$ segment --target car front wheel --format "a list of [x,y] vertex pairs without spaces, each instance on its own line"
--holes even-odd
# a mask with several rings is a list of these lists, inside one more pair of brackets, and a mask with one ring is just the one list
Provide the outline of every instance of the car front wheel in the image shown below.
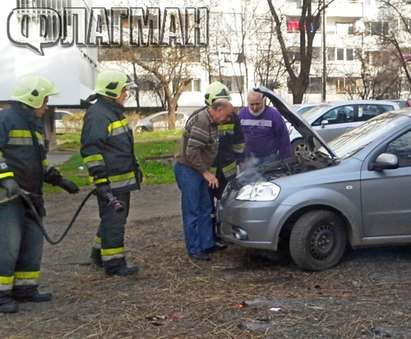
[[300,268],[312,271],[321,271],[335,266],[341,259],[345,250],[347,242],[347,236],[344,224],[341,219],[334,212],[323,210],[316,210],[304,214],[298,219],[293,228],[290,237],[290,253],[293,260]]

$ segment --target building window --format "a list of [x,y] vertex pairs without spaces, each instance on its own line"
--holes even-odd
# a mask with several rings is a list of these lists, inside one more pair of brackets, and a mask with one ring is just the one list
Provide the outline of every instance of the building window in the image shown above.
[[212,76],[211,78],[211,82],[218,81],[219,81],[226,85],[231,92],[235,93],[244,92],[244,76],[220,76],[222,77],[216,76]]
[[300,31],[299,30],[299,19],[294,18],[291,18],[287,19],[287,32],[291,33]]
[[371,35],[387,35],[389,31],[389,23],[387,22],[367,22],[365,25],[365,30],[366,34]]
[[355,78],[335,78],[336,93],[338,94],[355,93],[358,91],[358,87],[360,80],[361,79]]
[[321,87],[322,81],[321,77],[310,77],[309,80],[309,85],[306,92],[309,93],[321,93]]
[[350,23],[336,23],[336,34],[342,36],[352,34],[354,33],[354,28],[353,30],[354,25],[353,22],[348,22]]
[[337,48],[337,60],[339,61],[343,61],[344,59],[344,49],[342,48]]
[[346,49],[346,60],[349,61],[353,61],[354,59],[354,50],[350,48]]

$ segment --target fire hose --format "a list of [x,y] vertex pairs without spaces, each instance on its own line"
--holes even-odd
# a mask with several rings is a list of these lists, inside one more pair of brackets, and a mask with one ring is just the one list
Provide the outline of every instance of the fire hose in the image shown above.
[[[63,232],[60,237],[55,240],[52,239],[48,233],[43,223],[42,217],[39,214],[30,197],[30,193],[20,189],[20,193],[14,198],[21,197],[27,205],[36,221],[37,225],[40,229],[44,237],[48,243],[52,245],[56,245],[62,242],[65,238],[71,229],[78,217],[87,201],[88,201],[93,194],[96,194],[96,189],[94,189],[86,195],[86,196],[80,204],[73,216],[70,222]],[[124,207],[120,201],[111,193],[106,193],[103,198],[107,201],[107,208],[113,208],[116,213],[121,213],[124,209]]]

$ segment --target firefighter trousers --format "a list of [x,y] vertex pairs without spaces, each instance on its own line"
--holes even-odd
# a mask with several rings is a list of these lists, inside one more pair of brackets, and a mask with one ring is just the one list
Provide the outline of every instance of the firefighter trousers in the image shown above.
[[94,249],[100,250],[102,262],[105,269],[109,273],[117,270],[119,267],[126,266],[124,247],[125,226],[129,212],[130,200],[130,192],[124,192],[118,193],[114,192],[114,194],[118,200],[122,202],[124,209],[122,212],[117,212],[112,208],[107,205],[107,201],[98,196],[99,215],[101,220],[97,233]]
[[40,276],[40,268],[43,249],[43,236],[31,212],[20,197],[13,200],[0,204],[0,304],[12,295],[20,297],[30,297],[38,292],[38,280]]

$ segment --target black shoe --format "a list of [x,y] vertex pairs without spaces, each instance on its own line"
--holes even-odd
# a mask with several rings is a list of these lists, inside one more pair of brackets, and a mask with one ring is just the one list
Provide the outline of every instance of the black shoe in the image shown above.
[[139,271],[139,268],[136,266],[123,266],[116,269],[106,270],[106,274],[113,276],[127,276],[135,274]]
[[31,296],[22,296],[14,295],[13,298],[17,301],[21,303],[28,302],[40,303],[41,302],[48,302],[52,300],[52,293],[41,293],[39,292]]
[[103,266],[103,262],[101,257],[101,253],[100,249],[97,249],[93,247],[91,253],[90,258],[92,263],[98,267],[102,268]]
[[210,261],[211,259],[206,253],[200,252],[200,253],[188,255],[191,256],[189,257],[196,260],[205,261]]
[[216,243],[213,247],[209,248],[206,250],[204,251],[207,253],[212,253],[218,251],[225,250],[227,247],[227,245],[220,242],[216,242]]
[[0,313],[8,314],[12,313],[16,313],[19,311],[19,307],[16,301],[12,299],[9,299],[11,300],[3,304],[0,304]]

